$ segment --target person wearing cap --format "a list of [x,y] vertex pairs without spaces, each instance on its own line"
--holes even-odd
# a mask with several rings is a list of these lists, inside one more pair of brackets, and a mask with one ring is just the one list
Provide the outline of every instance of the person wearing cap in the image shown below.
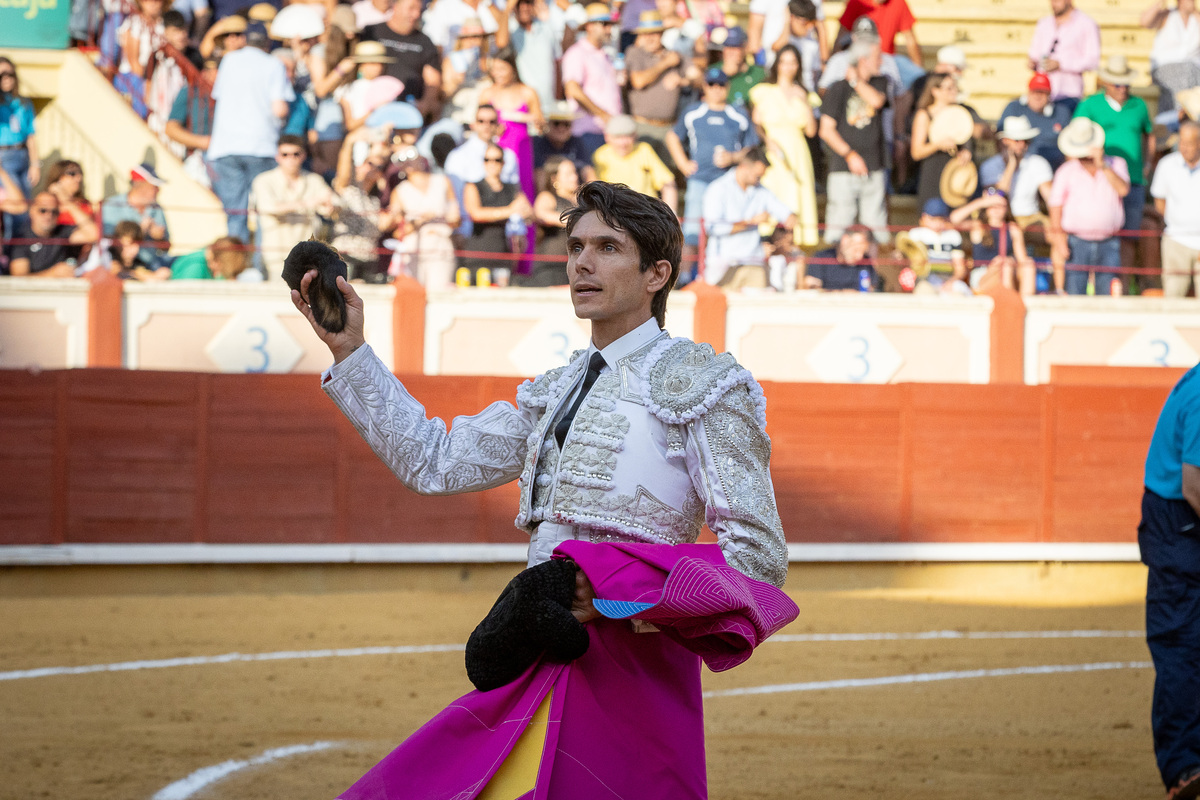
[[722,58],[721,67],[728,79],[727,101],[731,104],[746,107],[748,103],[750,89],[766,78],[766,71],[759,65],[747,62],[747,35],[743,29],[735,26],[727,29],[727,34],[721,45]]
[[572,127],[576,114],[568,100],[559,100],[547,107],[546,116],[547,123],[544,134],[533,137],[532,144],[535,169],[539,175],[550,156],[559,156],[567,158],[574,163],[583,183],[595,179],[594,170],[582,139],[572,133]]
[[1083,73],[1096,70],[1099,65],[1101,43],[1099,27],[1094,20],[1074,7],[1073,0],[1050,0],[1052,14],[1038,19],[1028,53],[1030,69],[1047,74],[1051,84],[1051,100],[1062,101],[1072,111],[1084,92]]
[[[747,25],[748,51],[755,56],[761,51],[764,55],[765,66],[770,67],[782,46],[791,43],[807,56],[806,49],[797,42],[797,38],[811,42],[815,47],[816,63],[818,67],[830,57],[830,49],[825,23],[825,14],[822,0],[803,0],[799,3],[794,0],[751,0]],[[815,91],[815,87],[809,86],[809,91]]]
[[140,263],[151,269],[161,266],[166,257],[169,244],[169,233],[163,209],[157,203],[159,189],[164,183],[150,164],[142,163],[130,171],[130,187],[126,194],[113,196],[103,201],[101,208],[102,234],[110,239],[118,223],[129,220],[138,223],[143,233],[143,242],[150,242],[141,248],[138,257]]
[[917,227],[908,230],[909,238],[925,247],[927,261],[934,272],[949,273],[953,252],[962,250],[963,242],[962,235],[951,223],[951,207],[940,197],[932,197],[924,203]]
[[1051,241],[1055,291],[1079,296],[1086,293],[1090,274],[1095,270],[1094,294],[1099,295],[1121,293],[1121,279],[1115,270],[1121,266],[1120,240],[1117,235],[1124,225],[1123,197],[1129,192],[1129,171],[1121,156],[1104,156],[1105,133],[1100,125],[1084,117],[1076,117],[1060,134],[1059,148],[1068,159],[1056,173],[1052,185],[1049,205],[1050,225],[1047,238]]
[[638,136],[646,137],[658,143],[656,151],[665,150],[665,137],[675,122],[682,89],[687,83],[684,73],[682,57],[677,51],[664,48],[662,42],[665,29],[661,16],[656,10],[642,13],[640,23],[633,31],[637,37],[626,53],[626,63],[628,74],[628,98],[630,115],[635,122]]
[[416,105],[427,119],[440,117],[442,76],[441,69],[441,52],[429,36],[417,27],[421,17],[421,0],[397,0],[387,23],[366,26],[360,39],[381,42],[395,61],[387,65],[386,74],[399,80],[405,85],[403,99]]
[[912,76],[903,82],[907,85],[922,72],[923,57],[915,33],[915,18],[906,0],[848,0],[839,21],[844,33],[851,33],[856,21],[865,16],[875,23],[883,53],[896,56],[895,39],[897,34],[904,34],[907,57],[907,63],[903,62],[904,56],[898,56],[898,66],[903,76],[906,72]]
[[1068,104],[1052,102],[1050,98],[1051,86],[1049,77],[1043,73],[1035,73],[1030,79],[1026,94],[1009,102],[1001,113],[998,124],[1003,129],[1009,118],[1016,116],[1022,117],[1037,131],[1037,135],[1030,143],[1030,152],[1046,159],[1053,169],[1057,170],[1066,159],[1058,148],[1058,136],[1072,118],[1072,109]]
[[846,227],[856,221],[869,226],[880,243],[888,242],[885,170],[889,162],[882,113],[888,104],[887,79],[879,74],[880,50],[878,45],[860,41],[851,46],[846,77],[829,87],[822,105],[819,134],[826,147],[828,169],[825,241],[836,243]]
[[[14,228],[13,241],[7,253],[9,260],[9,274],[16,276],[49,277],[74,277],[83,245],[98,242],[99,233],[91,216],[83,213],[73,201],[60,202],[55,193],[44,191],[35,195],[28,207],[28,219]],[[79,223],[74,225],[60,223],[60,214],[65,208]],[[4,185],[15,188],[9,178]]]
[[556,100],[556,70],[546,66],[558,63],[562,56],[562,32],[552,23],[548,12],[546,18],[541,18],[538,13],[537,0],[515,0],[515,9],[510,11],[508,3],[501,1],[498,6],[499,24],[495,41],[497,51],[511,45],[516,52],[516,64],[523,81],[537,92],[542,108],[547,110]]
[[1038,203],[1039,197],[1049,205],[1050,190],[1054,174],[1051,166],[1044,158],[1030,151],[1030,141],[1039,134],[1023,116],[1009,116],[996,135],[1000,142],[1000,151],[982,163],[979,170],[980,184],[985,187],[995,187],[1008,197],[1009,205],[1016,222],[1024,230],[1034,224],[1047,225],[1048,219],[1040,210]]
[[[1145,100],[1130,93],[1131,84],[1140,79],[1140,72],[1130,67],[1124,54],[1107,57],[1099,71],[1098,76],[1102,90],[1086,98],[1076,107],[1075,116],[1090,119],[1104,128],[1105,155],[1118,156],[1124,160],[1129,170],[1130,189],[1123,199],[1125,230],[1131,232],[1140,231],[1144,226],[1143,220],[1146,192],[1146,172],[1149,154],[1154,148],[1153,126]],[[1122,238],[1123,262],[1130,265],[1135,263],[1135,250],[1139,242],[1136,233],[1130,233]]]
[[[667,147],[681,172],[687,177],[683,222],[684,241],[689,248],[698,246],[704,194],[708,185],[741,160],[747,151],[760,141],[752,121],[743,108],[731,106],[727,101],[728,76],[720,66],[713,66],[704,74],[704,93],[702,102],[692,106],[681,115],[666,140]],[[684,150],[684,140],[688,149]]]
[[1177,150],[1159,159],[1150,188],[1156,208],[1165,221],[1165,230],[1161,242],[1162,260],[1162,287],[1166,297],[1185,297],[1195,277],[1195,294],[1200,297],[1200,203],[1196,202],[1200,195],[1200,125],[1188,119],[1180,125]]
[[627,115],[619,115],[611,118],[605,128],[605,144],[596,150],[593,158],[597,179],[611,183],[627,185],[634,190],[653,197],[658,196],[673,209],[677,208],[678,195],[673,173],[662,161],[648,142],[636,142],[637,127],[634,119]]
[[615,67],[602,47],[610,42],[614,19],[611,9],[603,3],[591,3],[586,7],[587,19],[584,29],[585,36],[574,43],[564,54],[561,63],[561,73],[564,95],[577,113],[571,132],[582,139],[589,159],[594,152],[604,142],[603,127],[610,117],[622,113],[621,89]]

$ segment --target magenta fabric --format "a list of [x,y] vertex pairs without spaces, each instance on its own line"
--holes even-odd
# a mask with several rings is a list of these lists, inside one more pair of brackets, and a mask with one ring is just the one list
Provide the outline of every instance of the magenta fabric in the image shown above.
[[652,797],[697,800],[707,797],[700,660],[726,668],[745,659],[766,636],[796,616],[797,608],[779,589],[749,579],[726,566],[717,545],[637,545],[566,542],[555,553],[576,560],[605,598],[654,602],[655,607],[637,616],[659,625],[663,633],[635,633],[627,620],[602,618],[588,624],[590,644],[587,654],[568,665],[539,662],[512,684],[487,693],[471,692],[449,705],[339,797],[343,800],[468,800],[478,795],[524,731],[544,696],[552,693],[546,744],[532,800],[644,800]]

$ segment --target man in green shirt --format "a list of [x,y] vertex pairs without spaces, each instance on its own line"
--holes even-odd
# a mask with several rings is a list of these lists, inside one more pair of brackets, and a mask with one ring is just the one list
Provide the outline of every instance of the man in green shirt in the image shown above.
[[[1129,168],[1130,190],[1123,200],[1125,218],[1124,229],[1129,232],[1142,229],[1146,190],[1145,166],[1152,141],[1152,123],[1146,104],[1141,98],[1131,95],[1130,86],[1140,78],[1139,72],[1131,68],[1122,54],[1108,57],[1097,73],[1103,90],[1084,99],[1077,107],[1074,116],[1088,118],[1101,126],[1105,133],[1104,154],[1123,158]],[[1135,265],[1135,248],[1139,240],[1136,235],[1126,234],[1122,239],[1122,262],[1125,267]]]
[[727,29],[727,35],[722,43],[722,69],[729,79],[727,101],[731,105],[747,107],[750,89],[765,79],[766,73],[763,68],[755,64],[747,64],[746,57],[747,35],[743,29],[735,26]]
[[238,237],[226,236],[218,239],[207,248],[177,257],[171,264],[171,279],[176,280],[199,279],[236,280],[249,264],[249,255],[243,242]]

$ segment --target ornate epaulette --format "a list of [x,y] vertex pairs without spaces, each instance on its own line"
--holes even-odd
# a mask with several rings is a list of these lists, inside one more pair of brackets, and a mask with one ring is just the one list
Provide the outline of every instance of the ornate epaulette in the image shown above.
[[580,360],[587,350],[577,350],[572,354],[568,364],[549,370],[531,380],[524,381],[516,390],[517,405],[534,409],[545,409],[570,386],[580,367]]
[[729,391],[740,384],[746,386],[755,402],[755,418],[765,431],[765,398],[761,388],[750,372],[739,365],[734,357],[728,353],[716,354],[712,346],[682,338],[666,339],[654,348],[646,359],[641,389],[643,401],[650,412],[664,423],[679,425],[701,418]]

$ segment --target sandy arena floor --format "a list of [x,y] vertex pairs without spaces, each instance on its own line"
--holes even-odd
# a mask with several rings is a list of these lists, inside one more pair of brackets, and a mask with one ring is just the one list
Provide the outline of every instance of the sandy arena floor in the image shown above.
[[[365,568],[0,570],[0,798],[104,800],[331,799],[446,703],[468,689],[460,651],[300,657],[31,676],[26,670],[215,655],[463,643],[514,568]],[[1083,566],[794,568],[788,589],[801,608],[800,619],[782,633],[801,639],[765,644],[745,666],[704,679],[708,691],[793,684],[787,692],[710,697],[706,702],[710,789],[714,800],[821,798],[1157,798],[1163,795],[1154,766],[1148,717],[1153,677],[1144,640],[1135,633],[1143,629],[1143,571],[1139,565]],[[230,761],[248,762],[275,748],[317,744],[326,749],[269,755],[221,777],[195,771]],[[958,638],[896,638],[822,641],[810,634],[908,634],[952,630]],[[846,680],[967,671],[935,681],[855,686]],[[1107,631],[1103,636],[972,638],[992,632]],[[1012,668],[1106,664],[1102,670],[1026,674]],[[839,682],[813,688],[794,683]]]

